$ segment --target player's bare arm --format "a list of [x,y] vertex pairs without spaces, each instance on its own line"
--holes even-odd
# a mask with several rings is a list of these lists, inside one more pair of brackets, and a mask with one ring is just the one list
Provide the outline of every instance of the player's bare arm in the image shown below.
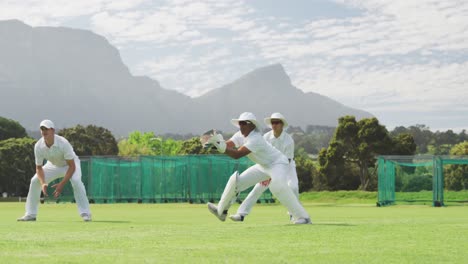
[[53,192],[55,198],[59,198],[58,197],[62,192],[65,185],[70,179],[74,173],[76,169],[75,161],[73,160],[66,160],[68,167],[68,169],[65,175],[62,180],[58,183],[52,186],[54,188],[55,188],[54,194]]
[[251,151],[247,148],[243,146],[242,146],[238,149],[234,148],[234,144],[232,141],[228,140],[226,143],[227,147],[226,148],[225,154],[235,159],[238,159],[247,155],[251,153]]
[[36,173],[41,184],[41,188],[44,195],[44,196],[48,196],[47,193],[47,189],[48,185],[45,181],[44,171],[43,170],[42,165],[36,165]]

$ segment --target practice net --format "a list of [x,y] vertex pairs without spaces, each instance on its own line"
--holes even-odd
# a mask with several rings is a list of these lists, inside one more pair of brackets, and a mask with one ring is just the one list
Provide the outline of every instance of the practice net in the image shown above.
[[[450,184],[450,189],[454,189],[451,180],[461,175],[460,186],[455,190],[468,190],[468,156],[422,155],[416,156],[382,156],[378,157],[378,197],[377,206],[383,206],[395,204],[397,202],[409,202],[428,203],[437,207],[445,205],[444,193],[446,182]],[[460,200],[448,200],[452,202],[467,202],[468,198]],[[411,192],[411,195],[404,194]]]
[[[85,186],[90,203],[167,203],[178,202],[201,203],[218,201],[230,176],[236,171],[241,173],[253,164],[248,158],[235,159],[219,155],[188,155],[186,156],[143,156],[136,158],[110,157],[81,157],[82,180]],[[71,185],[68,182],[57,202],[74,202],[73,191]],[[267,190],[258,201],[266,203],[274,202],[271,192]],[[239,194],[238,201],[243,200],[252,188],[250,188]],[[61,180],[57,179],[50,186]]]

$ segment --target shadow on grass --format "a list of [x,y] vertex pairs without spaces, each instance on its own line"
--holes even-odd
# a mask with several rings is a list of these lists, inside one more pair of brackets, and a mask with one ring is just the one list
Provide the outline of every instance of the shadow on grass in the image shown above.
[[105,223],[113,223],[120,224],[127,223],[131,223],[131,221],[124,221],[108,220],[93,220],[90,222]]
[[344,223],[325,223],[321,222],[317,223],[313,222],[312,224],[288,224],[285,226],[347,226],[349,227],[356,226],[356,225]]
[[328,226],[357,226],[353,224],[343,223],[322,223],[318,222],[320,223],[314,223],[311,225],[318,225],[323,226],[321,225]]
[[306,204],[309,205],[312,207],[376,207],[375,202],[371,203],[310,203]]
[[[55,220],[57,221],[51,220],[45,220],[41,221],[37,220],[39,221],[31,221],[25,222],[17,221],[15,222],[22,223],[56,223],[75,222],[82,222],[87,223],[83,221],[82,220],[70,221],[61,221]],[[131,223],[131,221],[124,221],[106,220],[93,220],[89,222],[91,223],[95,222],[100,223],[107,223],[124,224]]]

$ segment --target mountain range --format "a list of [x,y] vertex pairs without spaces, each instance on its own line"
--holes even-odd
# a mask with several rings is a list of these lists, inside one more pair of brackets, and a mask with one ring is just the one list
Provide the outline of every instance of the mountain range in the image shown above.
[[0,21],[0,116],[19,121],[27,130],[35,130],[42,119],[52,119],[58,128],[92,124],[104,127],[112,131],[115,135],[124,136],[133,131],[153,131],[157,134],[168,133],[199,133],[214,127],[226,132],[236,131],[235,127],[230,124],[230,119],[238,117],[241,112],[248,111],[253,112],[260,120],[274,112],[280,112],[285,115],[291,125],[298,126],[315,125],[336,126],[338,117],[345,115],[353,115],[358,118],[371,117],[370,113],[348,107],[330,98],[311,92],[306,93],[293,86],[282,65],[275,64],[256,69],[234,81],[200,96],[193,98],[172,90],[163,88],[156,80],[143,76],[133,76],[122,61],[118,50],[103,37],[90,31],[59,27],[32,27],[17,20]]

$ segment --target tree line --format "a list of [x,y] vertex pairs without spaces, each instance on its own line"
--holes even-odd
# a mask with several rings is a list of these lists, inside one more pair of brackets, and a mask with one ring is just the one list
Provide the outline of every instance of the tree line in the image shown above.
[[[468,139],[465,130],[458,134],[450,130],[443,132],[431,132],[426,126],[398,127],[389,132],[376,118],[366,118],[358,121],[352,115],[339,118],[337,127],[309,126],[304,130],[299,127],[290,126],[286,131],[292,135],[296,143],[295,155],[300,191],[343,190],[376,190],[377,186],[376,159],[377,155],[392,155],[437,154],[468,155]],[[204,149],[196,136],[167,135],[157,135],[151,132],[132,131],[126,138],[117,140],[108,129],[92,125],[78,125],[74,127],[61,129],[56,132],[68,139],[73,146],[78,156],[116,156],[163,155],[218,154],[215,150]],[[34,155],[33,149],[36,140],[27,135],[26,130],[16,121],[0,117],[0,192],[6,192],[17,195],[26,195],[30,179],[35,174]],[[446,188],[456,190],[468,189],[468,169],[466,165],[451,165],[445,176]],[[231,134],[224,134],[227,139]]]

